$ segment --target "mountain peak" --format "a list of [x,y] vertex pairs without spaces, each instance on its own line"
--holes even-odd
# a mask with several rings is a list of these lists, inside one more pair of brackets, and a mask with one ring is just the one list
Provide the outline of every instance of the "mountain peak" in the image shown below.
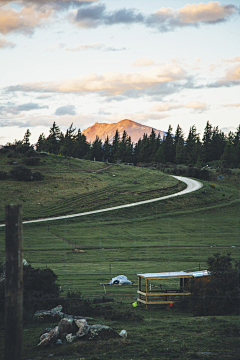
[[110,124],[106,123],[99,123],[97,122],[93,125],[89,127],[82,132],[86,137],[88,142],[92,143],[96,139],[96,135],[104,142],[108,135],[110,143],[112,141],[117,129],[118,129],[120,136],[122,136],[124,129],[131,138],[132,142],[136,143],[139,139],[143,137],[144,133],[149,136],[153,128],[156,133],[156,135],[160,134],[161,139],[167,134],[163,131],[141,124],[129,119],[124,119],[118,122]]

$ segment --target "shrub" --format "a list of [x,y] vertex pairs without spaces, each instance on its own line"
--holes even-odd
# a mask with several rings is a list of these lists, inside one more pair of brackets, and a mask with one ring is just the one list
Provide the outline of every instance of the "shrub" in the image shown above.
[[[46,309],[47,310],[52,308],[60,304],[59,300],[60,292],[60,287],[56,284],[57,276],[51,269],[35,269],[28,265],[23,267],[23,298],[24,316],[29,316],[29,314],[33,314],[36,310]],[[0,318],[2,313],[4,313],[5,301],[5,281],[0,281]]]
[[44,177],[41,172],[37,171],[32,173],[33,179],[31,180],[38,181],[39,181],[43,179]]
[[43,175],[39,172],[36,172],[32,173],[30,169],[20,165],[21,166],[17,166],[10,171],[10,176],[14,179],[20,181],[26,181],[41,180],[43,179]]
[[7,178],[7,172],[1,171],[0,172],[0,180],[6,180]]
[[232,264],[232,259],[230,255],[226,256],[217,253],[207,259],[208,269],[211,273],[210,281],[200,281],[195,279],[190,282],[189,289],[192,295],[183,301],[180,301],[179,306],[182,309],[186,309],[196,315],[217,315],[240,314],[240,292],[239,283],[240,281],[239,264],[235,262],[235,268]]
[[32,180],[31,175],[31,170],[27,168],[24,166],[19,165],[14,168],[10,170],[10,176],[14,179],[20,181],[30,181]]
[[28,157],[23,160],[23,161],[25,165],[30,166],[35,166],[39,165],[40,159],[39,157]]

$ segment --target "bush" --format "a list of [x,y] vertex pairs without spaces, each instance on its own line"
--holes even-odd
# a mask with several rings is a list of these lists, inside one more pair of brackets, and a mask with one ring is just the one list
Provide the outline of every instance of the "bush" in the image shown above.
[[0,172],[0,180],[6,180],[7,178],[7,172],[1,171]]
[[20,181],[26,181],[41,180],[43,179],[43,175],[39,172],[36,172],[32,173],[32,171],[30,169],[20,165],[21,166],[17,166],[10,171],[10,176],[14,179]]
[[28,157],[23,160],[23,161],[25,165],[30,166],[35,166],[39,165],[40,159],[39,157]]
[[37,171],[32,173],[33,179],[31,180],[38,181],[39,181],[43,179],[44,177],[41,172]]
[[186,299],[180,302],[178,306],[182,309],[186,309],[196,315],[219,315],[240,314],[240,290],[239,285],[240,281],[239,264],[235,262],[235,266],[232,265],[232,259],[230,255],[226,256],[217,253],[207,259],[208,269],[211,273],[210,281],[200,281],[195,279],[190,282],[189,288],[191,295]]
[[31,175],[31,170],[27,168],[24,166],[19,165],[14,168],[10,170],[10,176],[14,179],[20,181],[30,181],[32,180]]
[[[60,289],[56,282],[58,276],[50,269],[35,269],[28,265],[23,267],[23,300],[24,316],[30,318],[33,313],[38,310],[44,309],[48,310],[60,304],[61,299],[59,298],[60,294]],[[5,304],[5,282],[4,280],[0,282],[0,317],[4,314]]]

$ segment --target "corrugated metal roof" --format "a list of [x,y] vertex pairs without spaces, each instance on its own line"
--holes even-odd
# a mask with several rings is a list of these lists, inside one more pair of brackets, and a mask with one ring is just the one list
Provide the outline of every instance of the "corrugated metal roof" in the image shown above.
[[196,277],[209,276],[210,274],[207,270],[203,270],[203,271],[190,272],[188,273],[183,271],[175,272],[154,273],[152,273],[137,274],[138,277],[139,276],[146,278],[162,278],[167,277],[165,278],[177,277],[181,278],[182,277]]
[[209,271],[205,270],[201,270],[203,271],[198,271],[190,273],[194,276],[192,277],[198,277],[209,276],[211,275]]
[[136,274],[139,276],[146,278],[154,278],[171,277],[178,277],[189,276],[191,277],[192,275],[183,271],[178,271],[180,272],[173,272],[157,273],[152,273]]

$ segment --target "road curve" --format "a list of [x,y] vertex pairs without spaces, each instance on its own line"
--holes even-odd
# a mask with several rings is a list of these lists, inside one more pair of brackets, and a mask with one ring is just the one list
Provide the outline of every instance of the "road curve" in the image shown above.
[[[197,190],[201,188],[204,185],[200,182],[189,178],[178,176],[172,176],[175,178],[187,184],[187,188],[177,193],[158,198],[147,200],[129,204],[122,205],[114,207],[87,212],[75,214],[56,217],[47,218],[27,221],[23,221],[23,224],[51,221],[64,219],[68,219],[76,217],[84,216],[89,215],[110,211],[137,206],[145,204],[151,203],[170,198],[183,195]],[[1,223],[0,227],[4,227],[6,225]]]

